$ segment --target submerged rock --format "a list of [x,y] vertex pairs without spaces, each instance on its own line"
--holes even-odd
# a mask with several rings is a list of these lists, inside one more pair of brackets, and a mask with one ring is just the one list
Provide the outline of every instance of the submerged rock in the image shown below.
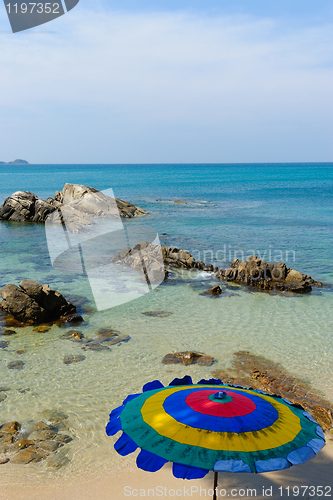
[[34,327],[33,330],[34,331],[41,333],[45,333],[49,331],[50,329],[50,327],[44,326],[37,326],[39,327]]
[[50,424],[56,425],[63,422],[63,421],[68,419],[69,417],[67,414],[61,411],[57,410],[43,410],[42,415],[45,419],[46,421],[50,422]]
[[14,464],[19,464],[23,465],[27,464],[31,462],[37,462],[41,460],[45,455],[45,453],[37,451],[35,447],[30,447],[30,448],[19,451],[12,459],[11,457],[11,463]]
[[0,349],[4,349],[8,347],[10,343],[9,341],[0,341]]
[[[69,417],[61,412],[49,410],[45,412],[49,417],[58,421],[54,426],[42,421],[28,423],[23,426],[19,423],[15,421],[6,423],[0,426],[0,454],[8,455],[1,459],[3,464],[9,461],[14,464],[23,465],[38,462],[48,457],[50,461],[54,460],[57,464],[64,455],[62,451],[59,452],[60,448],[72,441],[72,437],[65,434],[58,434],[58,429],[63,426],[63,421]],[[65,465],[66,460],[61,465]]]
[[38,448],[44,451],[51,452],[52,452],[56,451],[59,447],[63,446],[63,443],[59,441],[55,440],[45,440],[40,443],[39,442]]
[[93,339],[91,339],[87,341],[82,349],[84,350],[103,351],[110,350],[108,346],[107,345],[103,345],[99,342]]
[[3,299],[0,305],[1,308],[12,315],[16,320],[25,322],[36,323],[43,323],[56,320],[61,317],[74,313],[76,309],[74,305],[70,303],[58,292],[49,288],[48,284],[42,285],[34,280],[22,280],[19,287],[13,284],[6,285],[0,291],[0,293]]
[[217,370],[213,372],[213,376],[222,380],[224,383],[243,386],[261,390],[265,392],[278,395],[295,404],[298,404],[308,411],[324,430],[329,430],[333,433],[333,405],[324,398],[319,391],[315,391],[307,382],[288,373],[281,365],[261,356],[254,355],[247,351],[237,351],[234,355],[231,369],[227,371],[223,370]]
[[0,426],[0,434],[5,434],[3,433],[14,435],[12,434],[17,434],[21,429],[21,425],[19,422],[15,421],[11,421],[3,424]]
[[87,358],[83,355],[67,355],[65,356],[64,357],[64,364],[70,364],[80,362]]
[[142,312],[142,314],[150,317],[159,317],[163,318],[168,317],[172,314],[172,312],[162,311],[149,311],[145,312]]
[[8,364],[7,367],[9,369],[15,369],[20,370],[24,368],[25,363],[23,361],[19,360],[15,361],[13,361]]
[[31,440],[25,439],[21,439],[13,443],[12,448],[13,449],[24,449],[35,444],[35,442]]
[[58,469],[69,464],[70,463],[70,459],[65,455],[64,456],[57,454],[56,454],[47,460],[47,466],[49,467]]
[[6,329],[0,334],[3,336],[8,336],[15,335],[17,332],[13,330],[7,329]]
[[162,363],[165,364],[184,364],[185,366],[195,364],[207,366],[211,366],[215,361],[213,357],[201,353],[186,351],[184,352],[180,352],[168,354],[163,358]]
[[84,339],[84,335],[80,332],[75,330],[71,330],[67,332],[60,336],[60,338],[70,340],[74,342],[80,342]]
[[109,345],[114,345],[119,344],[123,342],[127,342],[132,338],[128,335],[121,335],[115,334],[111,336],[104,338],[104,339],[100,341]]
[[72,315],[65,317],[65,323],[70,324],[79,324],[83,322],[84,322],[84,320],[81,315],[77,314],[72,314]]

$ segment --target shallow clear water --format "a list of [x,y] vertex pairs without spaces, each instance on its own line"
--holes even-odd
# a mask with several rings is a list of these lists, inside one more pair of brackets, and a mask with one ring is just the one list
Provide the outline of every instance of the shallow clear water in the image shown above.
[[[113,188],[116,196],[136,204],[149,211],[149,216],[126,222],[127,226],[146,224],[167,235],[160,237],[162,243],[186,249],[202,260],[215,262],[226,268],[235,252],[248,254],[260,252],[266,260],[289,260],[289,265],[323,281],[325,286],[308,295],[291,297],[249,292],[241,287],[224,287],[224,292],[218,300],[201,296],[200,292],[215,283],[207,273],[162,285],[153,292],[127,304],[103,311],[96,310],[87,278],[61,274],[52,268],[47,251],[44,226],[4,222],[0,224],[1,251],[0,268],[0,286],[28,278],[49,284],[75,303],[82,304],[86,323],[78,329],[91,338],[100,327],[111,327],[132,337],[129,342],[111,347],[110,351],[81,351],[81,345],[58,338],[67,330],[54,325],[48,333],[35,333],[31,327],[17,329],[17,334],[6,338],[11,342],[7,350],[0,350],[0,385],[11,389],[0,407],[0,422],[16,419],[21,422],[40,419],[45,409],[57,409],[67,413],[74,441],[65,447],[72,463],[55,473],[42,464],[24,467],[10,465],[2,466],[1,482],[24,476],[66,475],[85,470],[100,470],[116,463],[133,460],[120,458],[112,448],[113,438],[106,437],[104,429],[111,409],[120,405],[127,394],[139,391],[144,383],[157,378],[167,385],[174,377],[190,374],[194,381],[211,375],[212,371],[230,366],[234,351],[245,349],[282,363],[290,372],[306,379],[333,401],[333,323],[332,318],[333,164],[298,165],[76,166],[14,166],[11,172],[0,170],[0,202],[17,189],[32,191],[44,198],[63,188],[64,181],[90,185],[100,189]],[[200,351],[215,357],[218,361],[211,367],[183,367],[162,365],[161,360],[166,353],[184,350]],[[62,361],[66,354],[85,354],[86,360],[66,366]],[[140,313],[150,310],[165,310],[173,313],[167,318],[149,317]],[[24,370],[7,370],[7,363],[19,359],[25,362]],[[176,204],[173,200],[182,200],[188,204]],[[20,349],[26,350],[21,356],[15,353]]]

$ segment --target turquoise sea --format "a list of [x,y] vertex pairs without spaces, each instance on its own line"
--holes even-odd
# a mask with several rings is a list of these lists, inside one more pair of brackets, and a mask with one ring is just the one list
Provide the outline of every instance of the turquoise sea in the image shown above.
[[[100,327],[111,327],[131,337],[130,342],[111,347],[111,351],[85,351],[86,360],[69,365],[62,363],[66,354],[83,354],[80,345],[59,338],[64,330],[55,325],[46,333],[33,332],[32,327],[18,329],[17,334],[7,338],[11,342],[6,350],[0,349],[0,385],[9,388],[6,399],[0,403],[0,422],[41,420],[44,410],[58,410],[67,413],[73,441],[63,449],[71,462],[58,471],[51,470],[43,463],[25,467],[8,464],[2,467],[1,482],[79,473],[88,469],[100,471],[133,458],[121,459],[112,448],[115,439],[106,437],[104,429],[111,409],[120,405],[127,394],[138,392],[144,383],[157,378],[167,385],[175,376],[191,375],[194,381],[210,375],[214,369],[230,367],[233,352],[244,349],[281,363],[291,373],[304,378],[333,402],[333,321],[332,316],[333,282],[333,163],[293,164],[95,165],[30,165],[4,166],[0,168],[0,204],[12,193],[19,190],[31,191],[44,199],[61,190],[66,182],[87,185],[102,190],[112,188],[115,196],[139,206],[150,212],[145,217],[123,221],[128,226],[147,225],[156,229],[163,244],[189,250],[195,258],[226,268],[234,257],[256,254],[267,260],[282,261],[322,282],[324,286],[305,296],[287,296],[253,292],[241,287],[228,287],[223,283],[224,292],[220,298],[212,300],[199,294],[215,282],[208,272],[193,277],[185,275],[132,302],[102,311],[97,311],[87,277],[59,273],[53,269],[49,257],[43,225],[0,222],[0,286],[10,283],[18,284],[22,279],[35,279],[57,289],[79,306],[86,323],[78,329],[91,338]],[[218,361],[212,367],[164,365],[160,362],[167,353],[184,350],[200,351],[215,357]],[[141,313],[152,310],[170,311],[167,318],[146,316]],[[24,370],[8,370],[7,363],[19,359],[25,362]],[[25,350],[19,358],[16,350]]]

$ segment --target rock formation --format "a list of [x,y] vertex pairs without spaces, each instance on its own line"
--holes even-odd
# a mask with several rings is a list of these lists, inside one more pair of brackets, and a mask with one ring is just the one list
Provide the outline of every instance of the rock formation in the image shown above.
[[226,384],[246,386],[261,390],[265,392],[281,396],[294,404],[298,404],[308,411],[324,430],[333,431],[333,405],[324,398],[323,395],[313,389],[310,384],[290,374],[279,364],[267,359],[263,356],[254,355],[247,351],[239,351],[234,353],[231,369],[226,370],[216,370],[212,375]]
[[17,191],[7,198],[0,208],[0,220],[21,221],[44,223],[49,215],[58,210],[66,217],[76,217],[80,219],[97,216],[101,217],[112,216],[127,218],[137,217],[146,214],[146,211],[129,203],[119,199],[112,198],[93,188],[80,185],[66,183],[61,192],[56,191],[54,199],[48,197],[46,201],[39,199],[34,193],[23,191]]
[[42,285],[36,281],[30,280],[22,280],[19,287],[13,284],[9,284],[3,287],[0,291],[3,300],[0,304],[0,308],[12,315],[15,319],[25,323],[41,323],[54,321],[62,317],[75,313],[76,307],[70,303],[58,292],[49,288],[49,284]]
[[[9,462],[13,464],[24,465],[47,460],[46,464],[48,467],[59,468],[69,463],[69,459],[65,454],[69,449],[64,446],[74,440],[70,435],[62,433],[62,429],[68,431],[69,425],[64,422],[68,417],[60,412],[53,412],[57,418],[50,419],[44,418],[48,422],[40,421],[28,422],[22,424],[16,421],[6,422],[0,425],[0,454],[4,456],[0,460],[0,464],[5,464]],[[47,413],[52,417],[52,411]],[[62,452],[57,451],[64,447]]]
[[[234,260],[228,269],[224,270],[210,264],[206,264],[201,261],[196,261],[194,257],[187,251],[172,247],[162,246],[163,265],[157,258],[154,261],[154,246],[144,241],[143,241],[131,248],[126,248],[122,250],[114,260],[115,263],[122,264],[139,269],[142,264],[142,258],[147,269],[151,269],[155,264],[156,268],[156,276],[160,277],[163,272],[166,279],[168,275],[168,269],[175,269],[200,270],[212,273],[220,280],[244,284],[259,290],[282,292],[305,293],[311,292],[313,286],[322,286],[322,283],[314,281],[311,277],[296,270],[289,268],[284,262],[270,263],[265,261],[256,256],[250,256],[247,261]],[[220,287],[214,286],[211,290],[207,290],[203,295],[218,295],[223,292]],[[156,257],[158,254],[156,247]]]
[[256,256],[250,256],[247,261],[240,261],[236,259],[232,262],[229,269],[225,270],[219,270],[216,275],[219,279],[241,283],[257,288],[270,291],[286,291],[298,293],[307,293],[312,291],[312,285],[318,286],[322,286],[322,284],[313,280],[310,276],[290,268],[283,262],[271,263],[265,261]]

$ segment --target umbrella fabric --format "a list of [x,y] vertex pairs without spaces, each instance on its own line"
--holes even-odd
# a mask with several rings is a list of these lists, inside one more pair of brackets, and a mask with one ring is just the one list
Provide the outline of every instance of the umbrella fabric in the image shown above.
[[175,379],[168,387],[164,387],[158,380],[145,385],[142,393],[128,396],[122,406],[112,411],[106,430],[108,435],[113,435],[122,430],[122,435],[115,444],[116,451],[122,455],[126,455],[141,447],[137,460],[138,467],[148,471],[157,471],[167,462],[173,462],[173,472],[175,476],[190,479],[204,477],[210,470],[238,472],[263,472],[285,469],[313,458],[326,443],[322,429],[303,408],[277,396],[271,396],[260,391],[236,386],[224,385],[218,379],[202,380],[194,386],[189,376],[182,379]]

